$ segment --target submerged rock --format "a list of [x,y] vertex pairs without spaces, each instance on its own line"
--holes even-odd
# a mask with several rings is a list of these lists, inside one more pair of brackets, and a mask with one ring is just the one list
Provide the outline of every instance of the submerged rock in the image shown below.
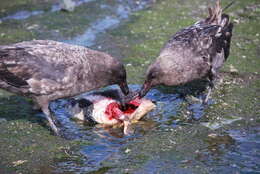
[[203,122],[200,124],[212,130],[215,130],[220,128],[224,126],[225,125],[227,125],[239,120],[243,120],[242,119],[241,117],[232,117],[228,118],[222,118],[218,120],[216,120],[209,122]]

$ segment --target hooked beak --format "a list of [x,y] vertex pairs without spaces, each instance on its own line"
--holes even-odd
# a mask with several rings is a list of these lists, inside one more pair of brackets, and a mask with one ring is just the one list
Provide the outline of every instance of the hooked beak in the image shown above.
[[129,89],[127,83],[128,82],[122,82],[119,84],[121,91],[122,91],[124,95],[128,95],[129,91]]
[[139,97],[142,98],[146,95],[151,88],[152,87],[151,83],[146,81],[143,85],[139,93]]

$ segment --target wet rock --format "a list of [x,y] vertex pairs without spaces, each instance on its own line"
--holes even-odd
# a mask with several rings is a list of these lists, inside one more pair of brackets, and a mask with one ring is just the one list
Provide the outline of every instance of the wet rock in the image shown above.
[[35,30],[39,28],[39,25],[35,24],[31,25],[26,28],[29,30]]
[[131,149],[127,148],[125,151],[125,153],[130,153],[131,151]]
[[230,72],[233,73],[238,73],[238,71],[232,64],[228,67],[230,68]]
[[215,146],[218,146],[222,144],[226,145],[230,145],[235,143],[235,141],[231,136],[227,135],[221,135],[215,134],[211,133],[213,134],[209,134],[207,140],[206,140],[210,145],[210,147],[214,147],[213,146],[216,148]]
[[70,12],[74,11],[76,4],[74,1],[70,0],[60,0],[60,6],[62,10]]
[[14,161],[13,164],[14,167],[21,165],[27,162],[27,160],[17,160],[19,161]]
[[0,118],[0,124],[3,123],[7,122],[8,121],[4,118]]

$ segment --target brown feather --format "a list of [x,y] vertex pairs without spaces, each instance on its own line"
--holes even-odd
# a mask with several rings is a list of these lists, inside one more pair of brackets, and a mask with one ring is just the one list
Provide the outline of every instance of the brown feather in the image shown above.
[[49,102],[56,99],[74,96],[90,90],[114,84],[119,84],[126,94],[128,90],[126,79],[126,72],[122,63],[116,59],[107,54],[80,46],[77,46],[49,40],[35,40],[4,46],[0,46],[0,87],[11,92],[33,98],[35,102],[37,102],[46,115],[51,127],[56,134],[58,134],[58,130],[50,116],[52,114],[49,110]]
[[118,71],[125,71],[122,64],[107,54],[92,50],[84,47],[71,45],[53,41],[46,41],[34,40],[36,41],[24,42],[8,46],[0,47],[0,78],[4,81],[11,85],[18,87],[22,85],[27,85],[28,89],[27,93],[33,95],[52,95],[57,91],[62,91],[63,93],[59,95],[50,97],[54,99],[74,95],[110,84],[117,83],[117,79],[113,79],[109,74],[112,73],[112,70],[117,68],[116,65],[118,65]]
[[229,55],[229,51],[232,34],[233,25],[229,21],[228,15],[222,14],[222,10],[220,6],[220,0],[217,0],[214,8],[208,8],[209,14],[207,18],[197,22],[193,25],[185,28],[174,34],[161,50],[161,51],[154,63],[149,66],[146,76],[146,80],[140,92],[140,96],[144,96],[151,87],[162,84],[164,85],[171,86],[181,85],[198,79],[207,78],[214,79],[217,72]]

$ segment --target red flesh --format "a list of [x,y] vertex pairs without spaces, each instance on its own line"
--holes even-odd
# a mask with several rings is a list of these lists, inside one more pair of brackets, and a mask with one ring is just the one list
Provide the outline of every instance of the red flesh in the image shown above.
[[123,115],[127,115],[125,116],[132,114],[137,108],[141,103],[141,100],[139,98],[135,98],[135,99],[126,104],[126,110],[122,110],[120,109],[121,107],[117,102],[113,102],[108,105],[106,109],[105,113],[111,121],[112,118],[113,119],[118,119]]

